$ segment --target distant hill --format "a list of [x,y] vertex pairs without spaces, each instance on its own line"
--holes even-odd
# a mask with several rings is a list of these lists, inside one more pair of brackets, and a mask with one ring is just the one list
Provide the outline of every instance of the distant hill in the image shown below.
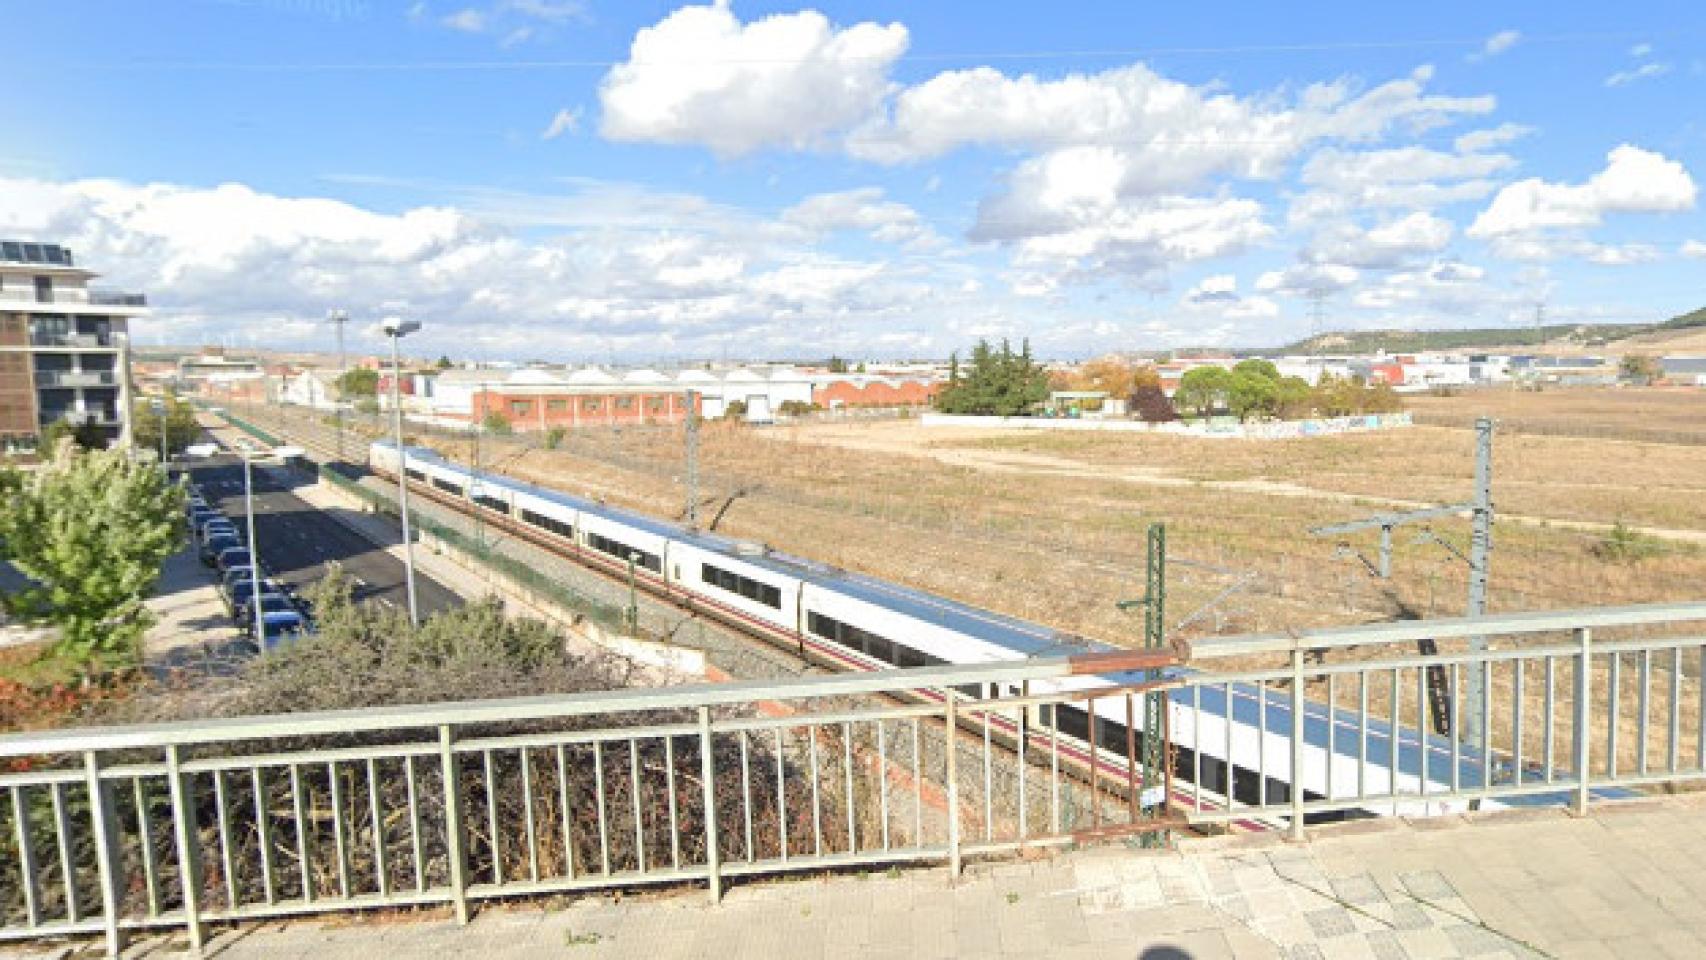
[[1660,347],[1678,331],[1706,328],[1706,306],[1657,324],[1548,324],[1537,329],[1504,327],[1433,330],[1379,330],[1331,332],[1263,352],[1274,354],[1318,353],[1406,353],[1446,350],[1504,349],[1519,350],[1525,347],[1580,348],[1616,347],[1620,341],[1640,337],[1642,347]]
[[1657,325],[1657,329],[1664,330],[1689,329],[1706,327],[1706,306],[1687,313],[1680,315]]
[[1653,330],[1650,324],[1552,324],[1538,328],[1475,328],[1436,330],[1384,330],[1329,332],[1278,348],[1279,353],[1371,353],[1382,350],[1388,353],[1408,353],[1428,351],[1554,346],[1594,347]]

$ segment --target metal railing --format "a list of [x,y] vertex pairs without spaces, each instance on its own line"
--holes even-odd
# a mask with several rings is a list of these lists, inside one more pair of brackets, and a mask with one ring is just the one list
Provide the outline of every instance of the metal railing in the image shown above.
[[9,289],[0,289],[0,301],[51,304],[81,304],[107,306],[146,306],[146,295],[100,288],[90,289],[59,289],[48,291],[38,291],[32,288]]
[[[957,873],[962,857],[1182,825],[1139,811],[1139,749],[1132,739],[1097,746],[1097,765],[1053,724],[1062,708],[1091,698],[1132,711],[1163,682],[1067,691],[1065,677],[1168,666],[1169,653],[1121,653],[758,682],[19,734],[0,738],[0,857],[0,941],[102,933],[116,955],[129,931],[182,927],[199,950],[209,923],[386,906],[449,904],[463,920],[475,902],[499,897],[680,882],[705,882],[716,899],[728,877],[945,860]],[[968,685],[1000,699],[939,693]]]
[[68,371],[36,370],[34,376],[37,387],[109,387],[117,385],[116,373],[109,371]]
[[[1398,623],[1274,636],[1216,638],[1196,642],[1181,687],[1170,694],[1175,738],[1193,749],[1185,778],[1196,784],[1184,806],[1187,817],[1198,824],[1260,818],[1285,823],[1297,834],[1310,819],[1344,815],[1427,815],[1460,811],[1472,805],[1569,804],[1580,814],[1594,795],[1613,797],[1644,786],[1706,780],[1706,684],[1706,634],[1673,635],[1706,619],[1706,602],[1586,609]],[[1285,665],[1266,669],[1214,669],[1231,658],[1247,661],[1278,657]],[[1424,655],[1391,647],[1443,644],[1463,646]],[[1229,776],[1219,759],[1239,758]]]
[[80,348],[111,348],[113,344],[110,334],[94,333],[32,333],[30,340],[33,346]]

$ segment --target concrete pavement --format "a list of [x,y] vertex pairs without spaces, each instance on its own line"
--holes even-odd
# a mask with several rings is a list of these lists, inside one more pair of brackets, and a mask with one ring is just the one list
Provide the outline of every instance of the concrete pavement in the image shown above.
[[[1581,820],[1557,810],[1490,813],[1423,821],[1378,820],[1322,828],[1301,844],[1273,834],[1184,841],[1178,850],[1156,852],[1109,845],[1034,860],[974,866],[952,886],[940,867],[736,885],[719,905],[710,905],[702,889],[486,907],[468,927],[458,927],[440,911],[417,915],[349,916],[252,926],[218,934],[209,954],[228,959],[412,956],[635,958],[641,960],[754,957],[820,958],[1045,957],[1165,960],[1513,957],[1706,957],[1706,794],[1603,805]],[[172,955],[182,936],[138,942],[134,955]]]

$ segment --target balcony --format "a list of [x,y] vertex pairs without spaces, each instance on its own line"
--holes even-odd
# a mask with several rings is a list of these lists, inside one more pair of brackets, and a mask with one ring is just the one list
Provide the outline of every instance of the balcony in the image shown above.
[[27,288],[8,289],[0,290],[0,303],[15,303],[108,306],[143,307],[147,306],[145,294],[105,289],[65,289],[46,291],[39,291]]
[[76,387],[112,387],[117,385],[116,373],[110,371],[36,371],[35,381],[38,388],[47,387],[69,388]]
[[114,346],[111,335],[107,333],[32,333],[30,342],[33,346],[46,347],[60,347],[76,349],[93,349],[110,348]]

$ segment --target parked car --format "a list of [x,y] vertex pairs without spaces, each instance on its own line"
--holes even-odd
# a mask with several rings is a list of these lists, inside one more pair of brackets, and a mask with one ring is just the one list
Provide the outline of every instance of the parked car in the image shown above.
[[[254,592],[254,583],[249,579],[245,578],[232,583],[225,592],[225,600],[228,611],[234,615],[241,604],[247,602]],[[261,582],[261,594],[279,593],[277,584],[264,578]]]
[[214,564],[221,573],[229,568],[237,566],[247,566],[253,561],[249,550],[238,542],[216,553]]
[[197,529],[198,538],[204,543],[216,535],[223,534],[239,538],[238,530],[235,524],[225,518],[221,518],[204,524]]
[[200,553],[204,565],[217,566],[218,559],[223,553],[236,549],[243,549],[242,541],[234,535],[221,534],[210,538],[202,544]]
[[188,445],[185,449],[185,453],[190,457],[201,458],[209,458],[220,452],[220,446],[215,441]]
[[295,641],[314,632],[312,624],[298,613],[281,611],[262,615],[263,636],[259,640],[258,646],[264,652]]
[[[291,598],[280,592],[262,592],[260,599],[260,605],[263,618],[269,614],[279,612],[303,613]],[[246,598],[241,602],[234,605],[232,616],[241,631],[247,634],[252,634],[254,621],[253,602],[250,598]]]

